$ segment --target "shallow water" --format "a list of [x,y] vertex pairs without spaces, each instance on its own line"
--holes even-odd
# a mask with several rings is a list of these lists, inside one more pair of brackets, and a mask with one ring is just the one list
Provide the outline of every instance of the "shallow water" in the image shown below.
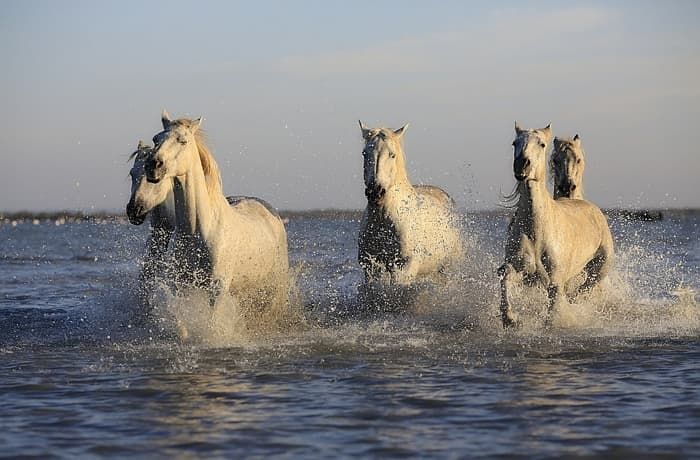
[[[184,343],[176,339],[172,321],[140,322],[133,289],[147,228],[120,223],[20,223],[0,226],[0,456],[127,456],[237,457],[241,456],[334,457],[553,457],[558,456],[691,457],[700,455],[700,308],[688,290],[700,290],[700,213],[670,213],[660,222],[612,220],[618,252],[617,269],[604,291],[581,300],[549,332],[542,329],[540,313],[546,300],[540,291],[522,291],[517,303],[525,323],[520,331],[506,333],[498,325],[495,272],[501,257],[506,222],[502,217],[480,214],[464,216],[469,253],[463,268],[444,285],[426,289],[409,308],[389,313],[359,316],[356,294],[360,273],[355,260],[358,222],[351,219],[293,218],[288,225],[291,258],[298,290],[296,305],[303,318],[275,331],[228,328],[208,337],[206,328]],[[167,298],[163,315],[185,310],[207,313],[205,302]]]

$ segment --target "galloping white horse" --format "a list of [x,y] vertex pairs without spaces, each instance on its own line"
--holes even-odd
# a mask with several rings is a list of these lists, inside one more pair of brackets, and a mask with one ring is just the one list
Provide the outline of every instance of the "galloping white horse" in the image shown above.
[[286,232],[281,218],[261,200],[241,197],[231,207],[223,194],[220,180],[206,180],[207,176],[220,178],[218,166],[205,144],[200,129],[201,119],[193,120],[184,119],[172,120],[164,110],[162,117],[163,131],[154,136],[155,147],[152,155],[146,163],[147,180],[152,183],[172,180],[175,205],[176,223],[173,238],[173,255],[178,267],[178,282],[208,290],[213,305],[221,292],[233,294],[242,302],[262,308],[287,301],[288,285],[288,260]]
[[533,130],[521,129],[516,122],[515,131],[513,172],[518,183],[516,193],[518,197],[515,214],[509,227],[505,251],[505,263],[498,269],[501,280],[501,314],[504,327],[514,326],[518,321],[509,303],[508,292],[516,274],[521,274],[526,282],[533,283],[538,281],[547,288],[549,303],[547,325],[551,320],[551,315],[564,299],[564,290],[568,282],[584,271],[586,278],[579,291],[588,290],[606,276],[613,262],[614,254],[612,237],[605,217],[597,206],[584,200],[562,198],[555,200],[546,189],[546,150],[552,138],[551,126]]
[[359,262],[364,272],[366,282],[381,281],[396,285],[408,285],[421,276],[434,274],[462,259],[463,246],[453,210],[453,201],[446,192],[435,186],[413,186],[408,179],[401,141],[407,125],[394,131],[386,128],[368,128],[360,121],[360,125],[365,144],[363,151],[365,192],[368,201],[363,216],[359,236]]
[[137,149],[129,158],[135,160],[130,171],[131,183],[131,196],[126,208],[127,215],[130,222],[135,225],[141,225],[150,212],[151,218],[151,232],[149,236],[140,279],[139,295],[144,296],[151,292],[153,282],[156,276],[164,271],[163,260],[168,248],[168,244],[175,227],[174,201],[172,191],[172,181],[167,181],[157,184],[151,184],[146,180],[145,163],[152,153],[152,149],[140,140]]
[[583,199],[583,176],[585,168],[585,155],[581,143],[580,136],[577,134],[571,139],[555,137],[553,143],[554,147],[550,161],[550,171],[552,178],[555,199],[562,197],[576,199]]

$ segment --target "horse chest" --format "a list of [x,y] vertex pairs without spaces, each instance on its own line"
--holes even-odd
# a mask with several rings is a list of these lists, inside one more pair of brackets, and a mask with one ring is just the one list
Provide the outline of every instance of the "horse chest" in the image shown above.
[[360,263],[366,270],[373,266],[379,265],[385,270],[391,272],[398,268],[400,268],[406,263],[406,259],[402,254],[402,248],[401,239],[397,227],[391,220],[387,219],[369,218],[361,231],[360,240],[360,253],[359,255]]
[[176,253],[178,280],[183,283],[206,286],[211,279],[213,263],[211,252],[202,238],[196,234],[180,234],[176,236],[174,243],[174,252]]

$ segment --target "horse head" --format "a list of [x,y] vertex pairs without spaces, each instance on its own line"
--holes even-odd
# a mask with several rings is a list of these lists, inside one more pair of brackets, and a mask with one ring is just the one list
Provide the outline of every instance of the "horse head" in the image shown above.
[[150,183],[146,177],[146,164],[151,159],[153,152],[153,148],[139,141],[137,149],[131,156],[134,160],[133,166],[130,171],[131,183],[131,196],[126,208],[127,215],[130,222],[135,225],[139,225],[143,223],[147,215],[151,210],[165,201],[171,189],[170,181],[165,181],[158,183]]
[[190,169],[191,162],[199,160],[197,143],[195,136],[201,125],[201,118],[193,120],[185,119],[171,120],[169,114],[164,110],[161,117],[163,130],[153,137],[154,146],[152,154],[146,164],[146,171],[148,182],[157,183],[167,178],[183,175]]
[[516,121],[515,126],[516,137],[512,144],[514,149],[514,159],[513,168],[515,179],[521,182],[526,181],[540,181],[546,178],[546,154],[547,148],[552,139],[552,135],[551,124],[542,129],[522,129]]
[[362,153],[364,161],[364,172],[365,194],[369,201],[374,202],[380,201],[388,189],[400,181],[406,179],[405,159],[401,143],[402,137],[408,125],[407,124],[396,130],[385,128],[378,128],[370,129],[360,121],[360,126],[365,143]]
[[550,169],[552,176],[554,188],[554,197],[582,198],[583,175],[585,166],[585,155],[581,143],[581,139],[577,133],[572,139],[555,137],[553,143],[554,147],[550,163]]

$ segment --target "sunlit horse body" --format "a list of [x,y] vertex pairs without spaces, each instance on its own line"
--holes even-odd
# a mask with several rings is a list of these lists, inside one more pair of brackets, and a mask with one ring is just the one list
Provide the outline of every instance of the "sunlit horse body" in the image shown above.
[[585,200],[562,198],[555,200],[546,189],[546,150],[552,139],[551,126],[534,130],[521,129],[516,122],[515,131],[513,172],[518,183],[516,192],[518,199],[514,217],[509,227],[505,251],[505,263],[498,269],[501,280],[501,314],[504,328],[517,324],[517,319],[511,307],[508,295],[517,275],[521,275],[526,282],[532,283],[539,282],[547,289],[549,300],[547,324],[551,321],[552,314],[564,300],[564,290],[568,282],[584,272],[585,280],[578,291],[586,291],[602,280],[611,268],[614,256],[613,243],[607,220],[598,207]]
[[359,262],[364,272],[366,283],[378,281],[389,285],[408,285],[422,277],[437,274],[463,258],[463,246],[453,209],[453,201],[446,192],[435,186],[413,186],[408,177],[401,142],[406,126],[396,130],[381,128],[370,129],[360,122],[365,145],[363,151],[365,193],[368,201],[364,213],[359,234]]
[[553,150],[550,161],[550,171],[552,178],[554,199],[562,198],[583,199],[583,176],[585,168],[585,154],[582,147],[580,138],[577,133],[572,139],[555,137],[553,143]]
[[[153,148],[140,141],[137,150],[129,156],[134,162],[130,171],[131,185],[131,192],[129,201],[126,207],[127,216],[130,222],[135,225],[141,225],[150,214],[151,231],[149,235],[140,278],[139,294],[143,299],[147,300],[157,281],[170,281],[167,276],[171,269],[172,262],[167,259],[169,244],[176,225],[175,216],[175,209],[172,180],[167,180],[156,183],[149,182],[146,176],[145,165],[153,153]],[[240,202],[243,197],[227,197],[228,202],[232,204]],[[207,175],[204,180],[221,182],[219,176]]]
[[181,119],[172,121],[165,111],[162,116],[163,130],[154,137],[155,149],[146,166],[147,180],[152,183],[172,181],[176,216],[173,240],[173,258],[177,266],[177,283],[203,289],[209,293],[211,302],[215,304],[221,293],[231,293],[245,305],[253,305],[257,308],[286,304],[288,291],[288,262],[286,229],[279,215],[261,200],[238,196],[231,205],[223,194],[220,180],[206,180],[207,176],[220,178],[218,166],[204,143],[199,127],[202,120]]
[[146,179],[145,164],[152,153],[153,148],[139,141],[137,149],[129,158],[135,160],[130,171],[131,185],[131,196],[126,208],[128,219],[133,225],[141,225],[150,213],[151,232],[149,235],[140,278],[139,295],[145,299],[153,288],[153,284],[158,276],[167,270],[165,259],[169,242],[175,227],[175,213],[172,189],[172,181],[155,184],[149,183]]

